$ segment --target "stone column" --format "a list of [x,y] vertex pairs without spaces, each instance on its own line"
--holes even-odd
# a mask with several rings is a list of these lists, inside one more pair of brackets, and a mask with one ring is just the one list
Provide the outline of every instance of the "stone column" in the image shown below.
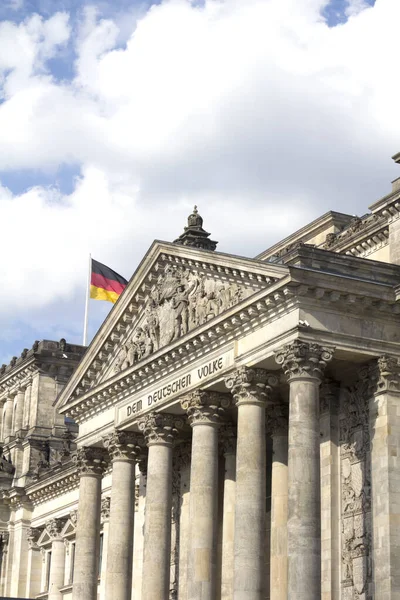
[[65,524],[65,519],[52,519],[46,523],[45,528],[52,540],[51,553],[51,558],[49,579],[48,600],[62,600],[63,595],[60,590],[64,585],[65,569],[65,546],[63,538],[61,536],[62,529]]
[[139,427],[144,434],[148,446],[147,483],[145,511],[143,568],[142,591],[142,600],[168,599],[169,590],[171,539],[172,478],[172,454],[173,442],[177,432],[175,425],[179,420],[175,416],[166,414],[152,412],[139,422]]
[[107,465],[106,458],[106,451],[100,448],[88,447],[81,447],[73,457],[76,464],[80,478],[78,513],[76,532],[75,570],[72,596],[73,600],[97,600],[98,573],[100,534],[101,488],[102,476]]
[[192,431],[192,449],[190,487],[190,546],[188,560],[188,600],[214,600],[216,596],[216,571],[217,549],[218,466],[218,430],[224,405],[229,406],[230,398],[225,402],[222,394],[197,390],[182,399],[181,404],[183,409],[187,412]]
[[314,343],[307,343],[296,340],[276,352],[276,361],[282,366],[290,384],[289,420],[288,481],[288,600],[314,600],[321,597],[321,550],[320,451],[319,388],[326,363],[332,358],[333,350]]
[[24,403],[23,424],[23,428],[25,429],[29,429],[30,421],[30,404],[32,388],[32,379],[29,379],[25,391]]
[[275,404],[267,408],[266,428],[272,439],[273,447],[271,487],[271,525],[270,558],[270,600],[287,600],[287,516],[288,492],[288,406],[281,404]]
[[111,435],[104,438],[103,442],[110,455],[112,462],[112,483],[108,540],[105,594],[106,600],[130,600],[132,584],[133,550],[134,519],[135,507],[135,468],[136,460],[140,453],[140,449],[138,437],[130,432],[117,431]]
[[14,404],[14,396],[8,396],[8,397],[5,403],[5,410],[3,426],[3,441],[6,441],[8,437],[12,434],[13,408]]
[[266,527],[266,447],[265,410],[267,395],[267,380],[270,386],[277,383],[277,379],[262,369],[242,367],[226,379],[226,386],[231,390],[238,409],[236,476],[235,530],[234,555],[234,600],[264,600],[266,589],[265,549]]
[[13,433],[14,435],[23,428],[24,401],[25,393],[25,389],[19,389],[16,396],[16,406],[15,410],[14,429]]
[[235,513],[236,477],[236,430],[232,423],[227,423],[222,426],[220,433],[220,440],[225,461],[224,476],[223,510],[222,523],[222,555],[221,578],[221,600],[229,600],[233,599],[234,547]]
[[8,531],[3,531],[1,534],[1,559],[0,582],[0,593],[5,596],[6,592],[6,583],[7,567],[7,563],[9,547],[9,540],[10,536]]
[[376,385],[370,389],[375,393],[370,396],[369,408],[371,449],[371,478],[373,537],[372,551],[373,559],[373,578],[375,588],[374,598],[381,600],[394,600],[400,597],[400,477],[399,464],[400,416],[399,412],[400,398],[400,366],[397,358],[384,356],[377,361],[377,368],[370,374],[376,378]]

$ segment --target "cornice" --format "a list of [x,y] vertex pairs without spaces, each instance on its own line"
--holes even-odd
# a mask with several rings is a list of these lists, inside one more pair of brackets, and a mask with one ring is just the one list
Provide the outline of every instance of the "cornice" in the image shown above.
[[42,479],[26,487],[26,494],[34,506],[42,503],[79,487],[79,476],[75,465],[71,463],[62,471],[58,471],[55,473],[49,473],[44,480]]
[[135,325],[141,317],[151,290],[167,265],[171,264],[191,269],[197,269],[200,273],[224,282],[233,282],[252,289],[257,295],[257,289],[262,290],[272,285],[287,273],[287,268],[281,265],[271,265],[254,260],[211,252],[194,250],[189,248],[156,243],[138,269],[124,293],[113,309],[92,343],[90,349],[82,361],[75,375],[61,394],[56,403],[61,411],[65,412],[66,401],[70,405],[80,397],[90,392],[99,382],[100,375],[113,359],[116,348],[120,343],[128,329]]
[[91,389],[66,407],[59,408],[61,412],[71,417],[79,424],[83,421],[124,399],[128,395],[132,394],[185,365],[189,365],[201,356],[227,344],[255,325],[257,321],[264,321],[276,314],[285,312],[292,300],[294,292],[289,285],[289,278],[287,277],[270,286],[268,290],[264,289],[249,298],[205,325],[188,334],[175,343],[162,349],[136,365],[116,375],[95,388]]

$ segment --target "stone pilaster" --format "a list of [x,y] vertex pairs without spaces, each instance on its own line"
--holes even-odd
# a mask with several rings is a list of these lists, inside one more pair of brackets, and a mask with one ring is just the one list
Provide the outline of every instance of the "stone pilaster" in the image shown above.
[[288,493],[288,408],[285,404],[275,404],[267,407],[266,428],[272,439],[272,448],[273,452],[272,463],[271,490],[271,527],[270,550],[270,600],[287,600],[287,515]]
[[2,531],[0,535],[1,547],[1,558],[0,581],[0,593],[5,596],[6,590],[6,582],[7,566],[7,562],[9,551],[9,542],[10,536],[8,531]]
[[141,439],[136,435],[130,432],[117,431],[103,439],[103,443],[109,453],[112,463],[112,482],[108,542],[105,593],[105,597],[109,600],[130,600],[132,583],[133,545],[135,502],[135,465],[141,451],[140,445]]
[[190,477],[191,455],[191,440],[179,446],[178,450],[179,454],[180,472],[180,495],[181,501],[180,508],[179,531],[179,570],[178,593],[178,598],[187,598],[188,575],[188,562],[187,558],[189,554],[190,542]]
[[65,568],[65,546],[63,538],[61,536],[61,532],[66,520],[64,519],[52,519],[45,524],[45,527],[47,532],[52,540],[51,553],[51,559],[49,579],[48,598],[50,600],[62,600],[63,595],[60,590],[64,586]]
[[268,393],[277,382],[276,377],[262,369],[242,367],[226,379],[225,383],[232,393],[238,409],[236,476],[234,575],[234,600],[263,600],[266,592],[265,553],[266,521],[266,449],[265,410]]
[[178,418],[172,415],[152,412],[139,422],[139,427],[145,437],[148,446],[147,479],[144,538],[142,593],[142,600],[167,599],[169,592],[170,570],[171,535],[172,481],[172,455],[173,443],[177,433],[176,425],[180,423]]
[[32,389],[32,380],[30,379],[27,384],[26,386],[24,400],[23,424],[23,429],[28,429],[29,427],[30,415],[30,405]]
[[190,547],[188,561],[188,600],[213,600],[216,595],[217,527],[218,483],[218,429],[225,405],[229,406],[230,398],[216,393],[197,390],[184,397],[181,401],[181,406],[187,413],[189,422],[192,428],[192,452],[190,486]]
[[371,388],[369,408],[370,417],[369,423],[371,450],[371,478],[373,537],[372,551],[373,555],[373,579],[375,587],[375,598],[381,600],[393,600],[400,597],[400,413],[400,368],[398,358],[382,355],[370,375],[377,382]]
[[15,402],[16,402],[15,408],[15,412],[13,432],[14,436],[18,432],[23,428],[24,401],[25,395],[25,388],[20,388],[17,393]]
[[235,513],[236,479],[236,442],[237,438],[236,429],[232,423],[227,423],[222,425],[220,432],[220,443],[225,462],[224,469],[224,486],[223,505],[222,528],[222,555],[221,578],[221,600],[231,600],[233,596],[234,578],[234,547]]
[[41,575],[41,557],[40,548],[36,545],[42,531],[37,528],[28,528],[26,535],[27,535],[28,545],[29,549],[28,554],[28,564],[26,588],[24,595],[27,598],[34,598],[40,593]]
[[333,350],[316,344],[296,340],[276,352],[276,360],[282,367],[288,379],[290,388],[289,413],[288,482],[288,600],[314,600],[321,597],[321,550],[320,453],[319,388],[326,364],[332,358]]
[[78,516],[76,531],[76,540],[75,563],[73,591],[72,596],[73,600],[97,600],[98,571],[99,555],[100,533],[101,499],[101,482],[104,471],[107,466],[107,455],[105,450],[100,448],[81,447],[73,457],[80,477]]

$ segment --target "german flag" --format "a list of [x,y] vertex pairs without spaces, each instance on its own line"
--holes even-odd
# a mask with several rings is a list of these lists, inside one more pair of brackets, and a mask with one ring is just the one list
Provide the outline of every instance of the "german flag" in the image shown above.
[[129,282],[120,275],[105,265],[93,259],[92,258],[91,265],[90,296],[90,298],[98,300],[103,300],[115,303]]

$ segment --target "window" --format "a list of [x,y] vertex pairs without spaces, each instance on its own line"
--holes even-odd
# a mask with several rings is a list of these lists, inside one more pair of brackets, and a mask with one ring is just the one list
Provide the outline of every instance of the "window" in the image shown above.
[[69,584],[73,583],[74,574],[75,558],[75,541],[71,542],[70,543],[70,549],[69,547],[70,555],[70,559],[69,576],[68,580]]
[[51,559],[51,555],[52,555],[51,551],[48,551],[46,554],[46,569],[45,586],[45,590],[48,591],[49,589],[50,577]]
[[98,577],[100,580],[101,576],[101,571],[103,552],[103,533],[100,534],[99,554],[98,573]]

